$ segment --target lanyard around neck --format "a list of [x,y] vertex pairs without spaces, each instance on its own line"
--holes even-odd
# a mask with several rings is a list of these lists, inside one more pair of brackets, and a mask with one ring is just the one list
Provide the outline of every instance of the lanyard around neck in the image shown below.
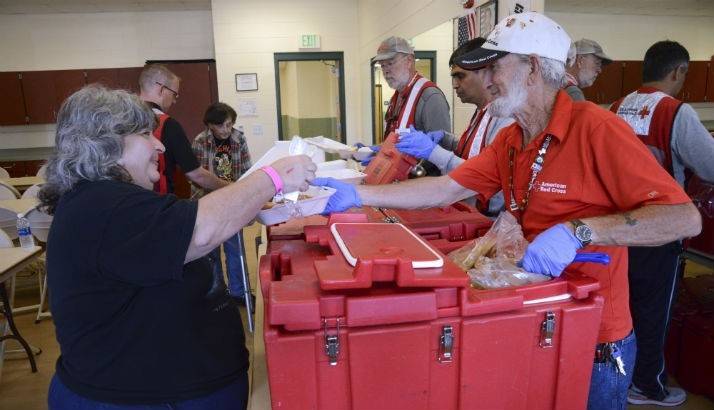
[[517,211],[521,217],[528,205],[530,194],[535,184],[536,179],[538,175],[543,169],[546,152],[552,139],[552,135],[547,135],[544,140],[531,167],[531,176],[526,193],[519,206],[515,198],[514,180],[515,166],[515,148],[511,147],[509,150],[509,185],[510,199],[509,208],[511,212],[515,214]]

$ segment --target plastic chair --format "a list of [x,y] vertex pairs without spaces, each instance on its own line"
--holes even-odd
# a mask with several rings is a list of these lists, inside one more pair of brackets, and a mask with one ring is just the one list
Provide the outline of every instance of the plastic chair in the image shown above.
[[46,172],[47,164],[45,163],[39,168],[37,173],[36,176],[41,177],[44,179],[46,179]]
[[6,179],[10,178],[10,176],[8,172],[5,168],[0,167],[0,179]]
[[42,186],[42,184],[36,184],[31,186],[26,190],[22,193],[21,197],[22,199],[31,198],[37,198],[40,190]]
[[11,209],[0,208],[0,230],[5,234],[12,240],[16,239],[18,237],[16,228],[17,222],[17,213]]
[[[37,240],[46,244],[52,221],[52,216],[43,212],[36,207],[34,207],[24,215],[30,223],[30,228],[33,235]],[[38,310],[35,323],[39,323],[43,317],[51,317],[51,313],[43,310],[47,294],[47,272],[45,268],[38,271],[38,278],[40,290],[40,301],[38,305]],[[44,261],[45,259],[45,253],[37,259]]]
[[0,181],[0,199],[16,199],[20,198],[20,193],[12,186],[2,181]]

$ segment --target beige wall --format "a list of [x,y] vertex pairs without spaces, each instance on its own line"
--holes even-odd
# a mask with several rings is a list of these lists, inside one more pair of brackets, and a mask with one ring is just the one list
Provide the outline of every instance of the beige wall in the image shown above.
[[687,48],[693,60],[709,60],[714,52],[714,18],[710,17],[645,16],[641,15],[613,15],[548,12],[546,2],[546,14],[562,25],[574,40],[585,37],[598,41],[603,47],[606,53],[614,59],[629,60],[640,60],[644,58],[645,51],[655,42],[667,39],[677,41]]
[[211,15],[210,11],[179,11],[173,12],[59,14],[34,14],[0,15],[0,71],[123,67],[140,66],[148,59],[205,59],[214,57]]
[[[214,57],[211,15],[210,11],[179,11],[173,12],[58,14],[34,14],[0,15],[0,71],[26,71],[89,68],[104,68],[142,66],[147,59],[205,59]],[[9,126],[0,127],[0,149],[43,147],[53,146],[55,126],[51,124],[37,125]]]
[[[314,0],[269,2],[256,0],[212,0],[213,30],[220,99],[232,105],[240,99],[251,98],[256,100],[258,107],[258,117],[238,118],[238,123],[243,125],[253,158],[258,158],[270,148],[278,137],[274,63],[273,56],[275,52],[298,52],[298,34],[321,34],[321,51],[344,51],[348,142],[356,135],[359,98],[352,97],[359,94],[360,81],[356,63],[358,59],[358,31],[357,2],[353,0]],[[245,72],[258,72],[259,90],[254,92],[235,92],[234,74]],[[262,127],[263,135],[254,135],[254,126]]]

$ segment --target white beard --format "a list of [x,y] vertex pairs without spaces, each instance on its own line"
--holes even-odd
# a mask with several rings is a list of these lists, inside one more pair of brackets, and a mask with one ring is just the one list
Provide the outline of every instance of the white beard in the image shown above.
[[513,117],[525,104],[527,99],[526,82],[526,74],[525,70],[518,70],[514,76],[513,80],[507,84],[507,95],[497,98],[491,102],[488,108],[489,114],[494,117],[507,118]]

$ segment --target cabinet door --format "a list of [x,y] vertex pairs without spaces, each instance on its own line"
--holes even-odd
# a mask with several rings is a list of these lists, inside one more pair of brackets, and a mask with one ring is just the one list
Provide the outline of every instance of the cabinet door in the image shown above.
[[622,88],[622,62],[618,61],[614,62],[604,67],[592,86],[584,89],[583,92],[587,100],[599,104],[609,104],[615,101],[621,96]]
[[[55,113],[58,111],[65,99],[86,85],[86,82],[84,70],[58,70],[53,72],[54,74],[55,98]],[[56,120],[56,116],[53,121],[54,123]]]
[[198,63],[178,63],[166,64],[170,70],[181,78],[179,93],[180,97],[177,101],[171,108],[169,114],[181,123],[190,142],[199,133],[204,129],[203,121],[203,116],[208,106],[212,103],[210,67],[208,62],[202,62]]
[[118,88],[127,90],[137,94],[139,93],[139,86],[138,81],[143,67],[128,67],[124,68],[117,68]]
[[690,61],[688,71],[681,92],[675,97],[685,102],[705,102],[708,72],[709,61]]
[[22,78],[22,84],[29,124],[46,124],[55,122],[55,108],[56,96],[54,84],[54,74],[50,71],[36,71],[32,72],[24,72]]
[[43,165],[48,161],[44,160],[28,160],[23,162],[25,162],[25,172],[26,176],[33,176],[37,175],[38,172],[42,165]]
[[5,161],[0,163],[0,167],[4,168],[9,174],[11,178],[15,178],[27,176],[25,174],[25,161]]
[[22,93],[22,89],[20,77],[20,73],[16,72],[4,72],[0,74],[0,101],[0,125],[21,125],[26,123],[26,117],[24,97]]
[[713,56],[709,63],[708,72],[708,78],[706,86],[706,101],[714,101],[714,58]]
[[91,69],[85,70],[86,76],[86,80],[87,84],[100,84],[108,88],[112,89],[116,89],[120,88],[119,81],[118,69],[112,68],[106,69]]
[[81,88],[85,85],[84,70],[57,70],[55,71],[43,71],[27,72],[23,73],[22,81],[22,85],[30,124],[44,124],[56,122],[56,115],[62,102],[71,94]]
[[625,96],[639,88],[642,84],[642,75],[643,61],[623,61],[623,75],[622,96]]

